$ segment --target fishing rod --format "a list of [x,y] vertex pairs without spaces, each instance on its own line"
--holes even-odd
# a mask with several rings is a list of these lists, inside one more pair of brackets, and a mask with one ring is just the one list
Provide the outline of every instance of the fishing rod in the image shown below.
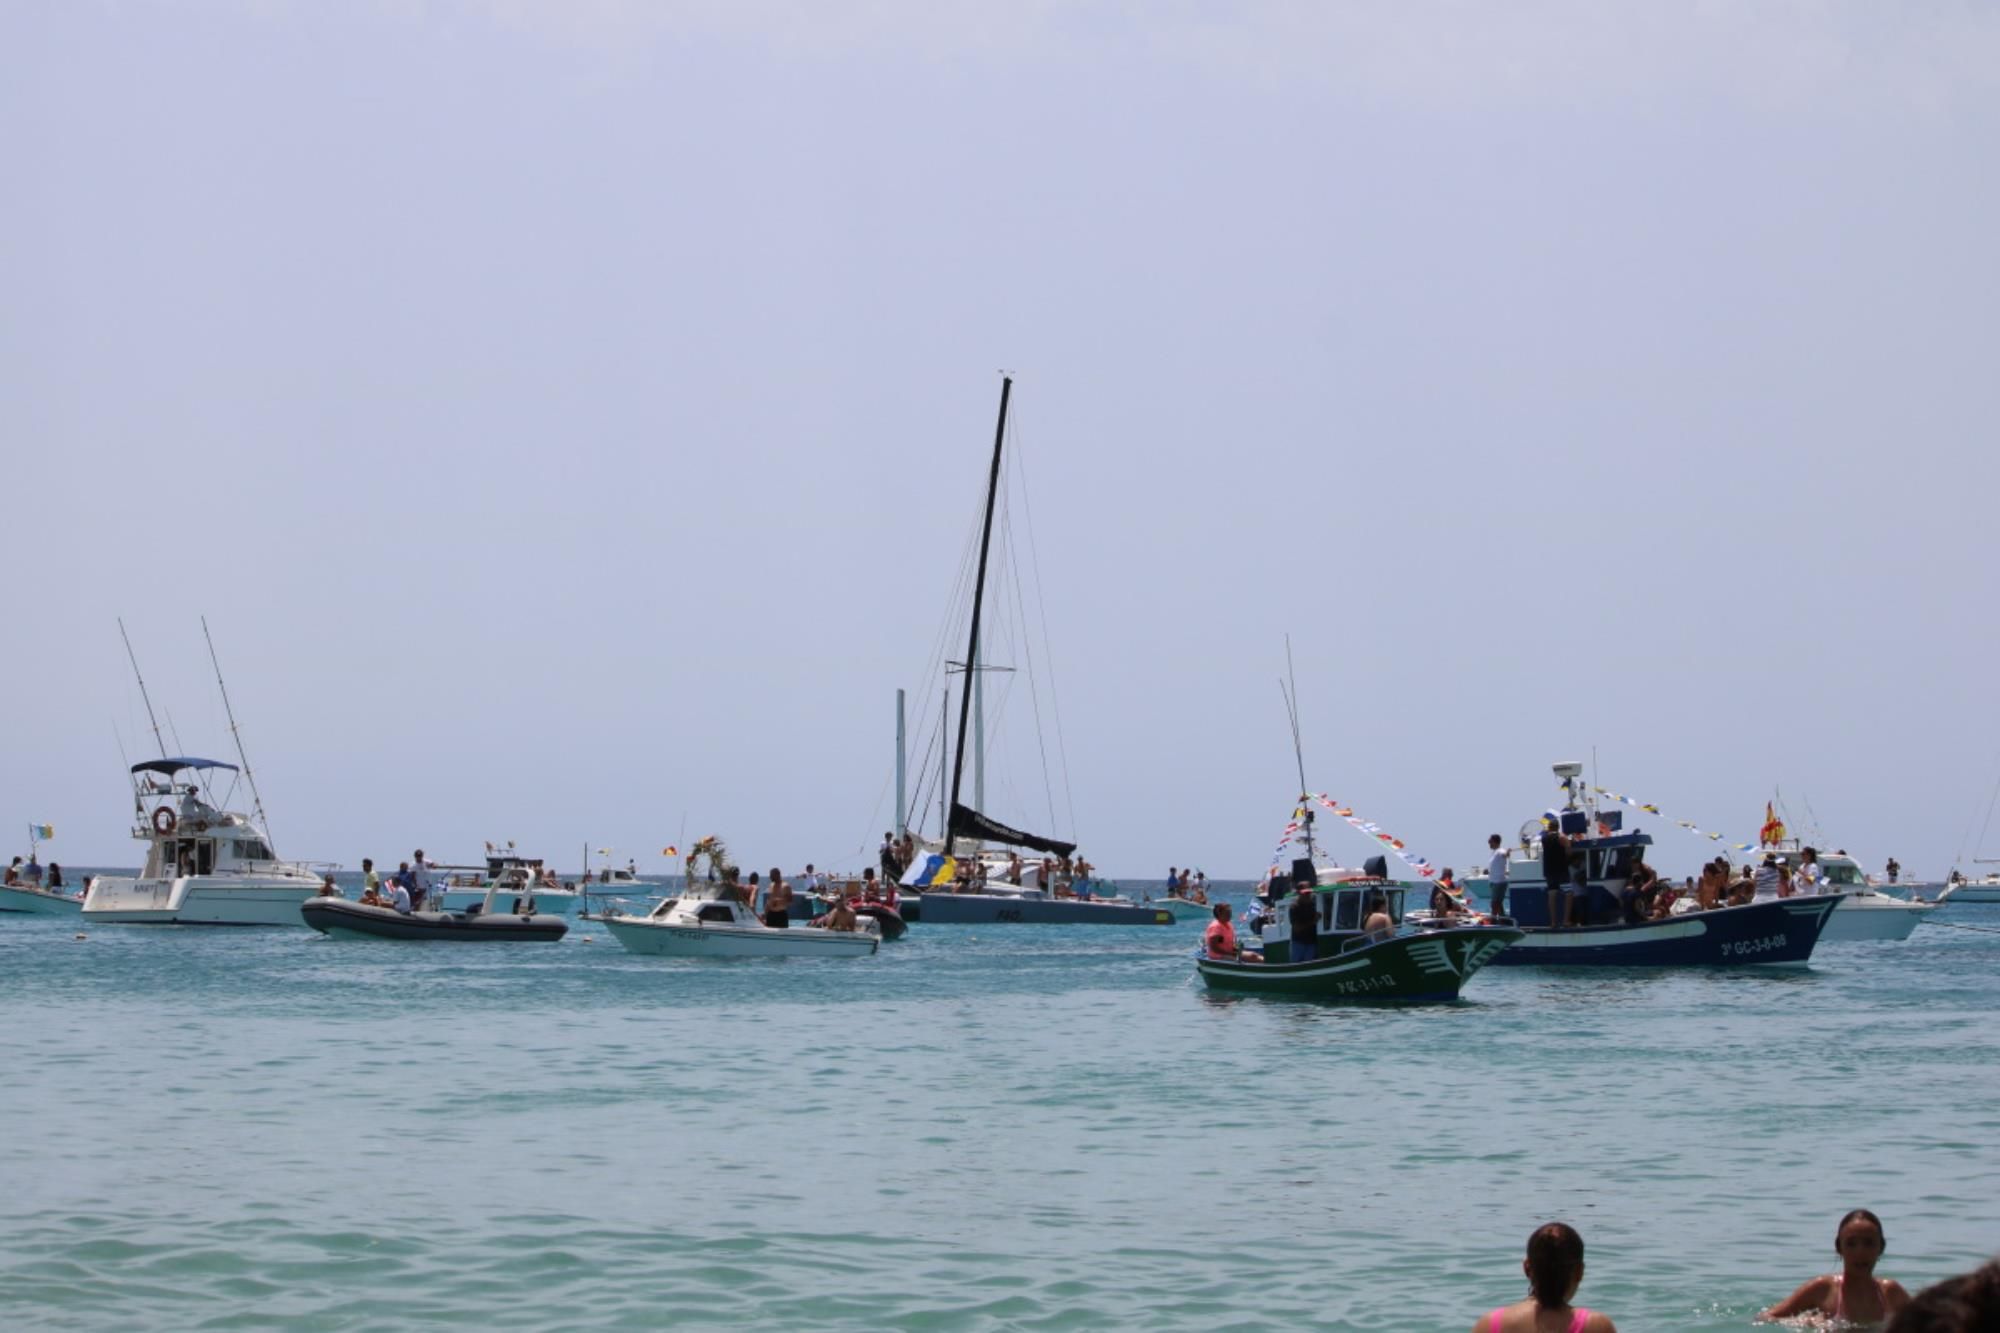
[[155,714],[127,632],[120,617],[117,621],[145,706],[163,759],[168,757],[158,720]]
[[267,844],[271,841],[268,821],[251,767],[240,736],[240,729],[235,719],[205,616],[201,616],[201,622],[211,661],[217,673],[217,680],[226,715],[243,770],[244,777],[252,793],[254,810],[258,826],[263,833]]

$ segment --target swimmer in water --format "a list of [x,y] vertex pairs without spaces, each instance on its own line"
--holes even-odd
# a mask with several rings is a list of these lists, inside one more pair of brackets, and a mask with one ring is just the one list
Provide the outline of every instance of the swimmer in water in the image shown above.
[[1616,1333],[1612,1320],[1606,1315],[1570,1304],[1584,1274],[1584,1245],[1579,1233],[1565,1224],[1554,1221],[1537,1229],[1530,1237],[1522,1267],[1531,1284],[1531,1296],[1515,1304],[1495,1309],[1474,1324],[1473,1333]]
[[1834,1323],[1878,1325],[1910,1302],[1910,1295],[1897,1281],[1874,1276],[1874,1268],[1885,1249],[1885,1234],[1880,1219],[1868,1209],[1855,1209],[1842,1218],[1836,1229],[1835,1250],[1843,1262],[1842,1273],[1809,1279],[1785,1300],[1765,1311],[1759,1318],[1771,1321],[1804,1315],[1819,1315]]

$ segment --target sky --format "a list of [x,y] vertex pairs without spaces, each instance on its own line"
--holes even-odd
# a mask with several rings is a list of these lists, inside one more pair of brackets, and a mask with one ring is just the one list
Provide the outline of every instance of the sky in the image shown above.
[[[0,417],[15,614],[2,679],[1,851],[47,820],[69,864],[134,864],[126,765],[157,751],[118,631],[123,618],[172,751],[236,758],[200,625],[206,616],[280,853],[310,860],[470,859],[492,838],[573,867],[586,846],[663,871],[662,848],[719,833],[747,866],[860,866],[893,818],[895,690],[909,692],[913,751],[928,742],[941,658],[963,656],[962,569],[978,520],[1002,370],[1015,375],[1002,579],[989,678],[988,813],[1070,837],[1113,878],[1193,863],[1219,879],[1260,873],[1300,786],[1279,678],[1294,674],[1306,778],[1439,864],[1463,867],[1550,802],[1553,761],[1730,838],[1751,838],[1774,795],[1821,841],[1931,877],[1976,854],[2000,768],[1993,568],[2000,315],[2000,12],[1970,4],[727,3],[29,0],[0,7],[0,107],[10,178],[0,221]],[[1706,842],[1655,823],[1662,865],[1691,870]]]

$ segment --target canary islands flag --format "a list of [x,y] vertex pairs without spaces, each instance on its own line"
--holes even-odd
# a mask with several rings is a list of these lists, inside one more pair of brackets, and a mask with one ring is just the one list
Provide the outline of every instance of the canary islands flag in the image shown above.
[[51,824],[32,824],[30,828],[32,839],[42,841],[52,840],[56,834]]
[[901,886],[921,888],[951,883],[956,877],[958,867],[954,858],[938,853],[928,853],[919,861],[913,863],[900,880]]

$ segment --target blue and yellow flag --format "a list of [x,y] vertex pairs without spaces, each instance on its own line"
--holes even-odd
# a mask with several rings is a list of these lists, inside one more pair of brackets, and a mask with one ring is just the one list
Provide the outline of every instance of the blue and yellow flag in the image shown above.
[[41,841],[52,840],[56,834],[52,824],[30,824],[31,839]]
[[957,864],[954,858],[938,853],[929,853],[920,861],[913,863],[900,880],[902,886],[920,888],[948,884],[955,880],[957,873]]

